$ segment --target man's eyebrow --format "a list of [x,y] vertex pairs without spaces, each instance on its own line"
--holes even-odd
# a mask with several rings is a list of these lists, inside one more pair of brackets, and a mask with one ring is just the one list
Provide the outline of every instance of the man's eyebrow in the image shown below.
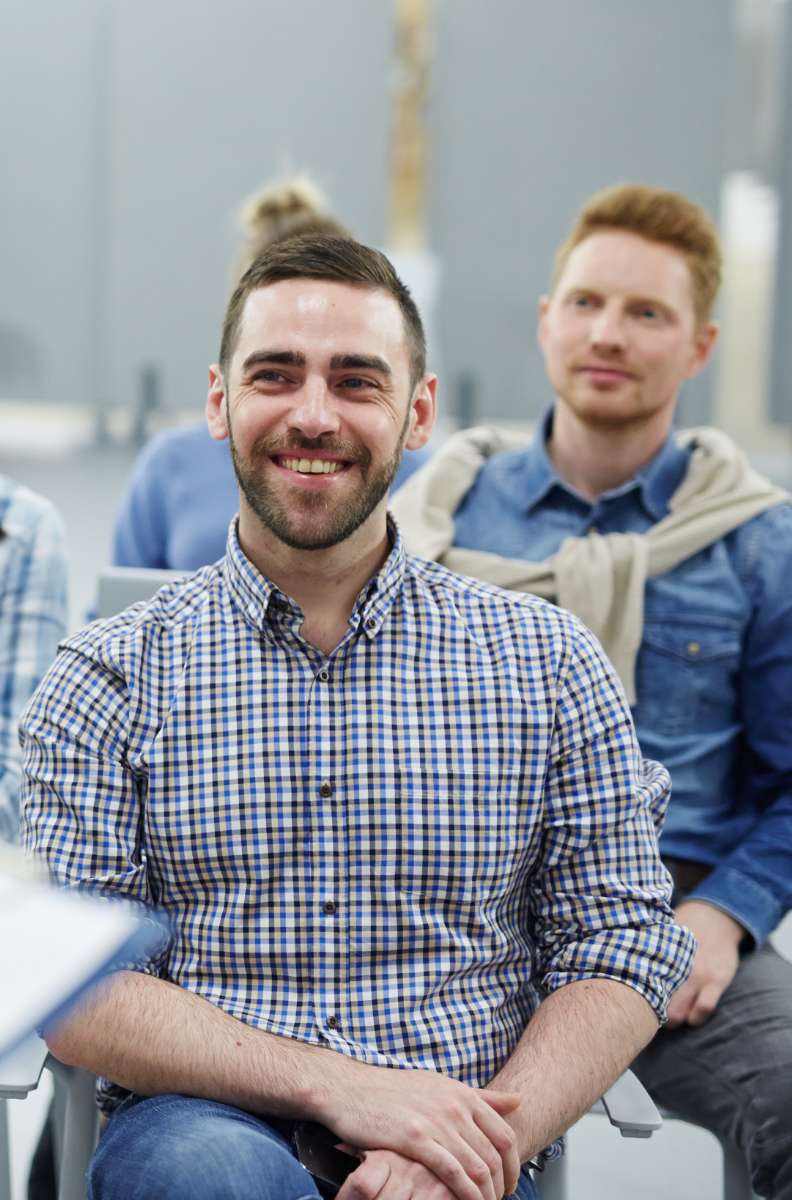
[[647,294],[637,293],[631,297],[631,302],[640,305],[644,305],[658,308],[669,314],[673,313],[673,308],[665,301]]
[[392,374],[391,368],[385,360],[376,355],[372,356],[353,354],[336,355],[331,358],[330,365],[331,369],[358,370],[372,370],[390,378]]
[[248,355],[242,365],[242,370],[247,371],[254,367],[264,364],[273,364],[283,366],[305,366],[305,356],[300,353],[275,348],[255,351]]

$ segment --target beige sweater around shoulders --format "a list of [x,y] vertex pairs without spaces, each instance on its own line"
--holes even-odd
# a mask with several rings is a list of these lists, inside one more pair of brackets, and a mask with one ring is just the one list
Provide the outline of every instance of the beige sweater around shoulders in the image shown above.
[[722,432],[707,426],[678,432],[679,445],[693,448],[687,473],[671,498],[669,514],[644,533],[590,533],[585,537],[567,537],[553,557],[537,563],[453,546],[453,516],[484,462],[494,454],[527,446],[526,437],[493,427],[476,427],[457,433],[394,495],[391,506],[410,552],[437,561],[454,571],[508,588],[537,594],[575,613],[599,638],[623,682],[630,703],[635,703],[635,664],[642,636],[645,579],[663,574],[767,509],[790,499],[790,495],[757,473],[734,443]]

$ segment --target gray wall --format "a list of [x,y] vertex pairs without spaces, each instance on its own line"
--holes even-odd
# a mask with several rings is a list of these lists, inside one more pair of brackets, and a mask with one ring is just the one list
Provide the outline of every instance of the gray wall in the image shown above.
[[93,310],[94,280],[91,267],[94,207],[95,90],[93,0],[4,0],[0,8],[0,310],[0,395],[24,398],[43,395],[77,401],[91,388],[92,364],[89,314]]
[[387,153],[388,106],[385,86],[390,45],[389,7],[366,0],[287,0],[227,0],[198,4],[191,0],[137,0],[116,5],[113,140],[111,350],[124,400],[129,400],[141,362],[163,365],[166,401],[175,406],[202,405],[206,389],[206,366],[215,356],[220,321],[228,292],[231,261],[239,242],[233,216],[242,198],[269,176],[288,166],[309,168],[337,202],[340,216],[363,238],[382,239]]
[[[722,113],[729,75],[730,5],[723,0],[663,0],[494,0],[485,7],[477,0],[441,1],[433,95],[432,225],[445,270],[440,330],[446,363],[457,372],[471,371],[477,378],[479,413],[520,419],[538,414],[548,401],[548,390],[535,343],[536,300],[548,283],[554,247],[561,241],[581,201],[598,188],[623,180],[639,180],[682,190],[717,213],[722,159]],[[707,406],[712,373],[686,391],[683,415],[696,420]]]
[[770,402],[770,415],[774,421],[792,431],[792,389],[789,384],[792,377],[792,317],[786,298],[789,280],[792,276],[792,12],[787,1],[781,28],[781,41],[785,51],[782,61],[782,74],[779,80],[777,180],[780,204],[780,218],[774,280],[774,302],[772,306],[772,348]]
[[[202,404],[236,241],[232,213],[242,197],[266,177],[288,166],[309,166],[331,195],[339,215],[364,239],[381,244],[386,234],[391,0],[230,0],[5,0],[0,33],[0,269],[0,395],[37,395],[70,402],[134,403],[143,365],[161,368],[166,405],[182,408]],[[436,57],[431,97],[430,218],[433,242],[445,265],[439,325],[445,378],[443,404],[453,411],[455,383],[467,371],[478,380],[478,415],[521,418],[538,412],[548,398],[533,335],[536,298],[546,284],[552,249],[584,196],[615,179],[638,178],[680,188],[716,210],[722,162],[722,116],[729,75],[731,3],[719,0],[473,0],[437,0]],[[684,414],[696,418],[707,401],[705,382]]]
[[140,369],[150,362],[163,370],[165,403],[200,410],[205,396],[207,364],[213,359],[238,236],[233,217],[242,197],[268,177],[282,170],[306,166],[337,202],[345,220],[366,240],[383,240],[389,116],[387,86],[391,33],[389,5],[363,0],[213,0],[204,4],[176,0],[3,0],[0,32],[0,397],[32,396],[76,404],[95,401],[126,404],[136,401]]

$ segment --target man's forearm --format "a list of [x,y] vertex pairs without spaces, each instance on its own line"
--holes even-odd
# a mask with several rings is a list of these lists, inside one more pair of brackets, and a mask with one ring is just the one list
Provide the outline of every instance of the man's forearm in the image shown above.
[[150,976],[123,971],[98,987],[69,1020],[46,1035],[54,1055],[66,1063],[86,1068],[142,1095],[177,1093],[217,1100],[263,1115],[313,1119],[329,1127],[341,1140],[362,1149],[387,1149],[420,1162],[443,1182],[458,1200],[477,1200],[492,1193],[492,1179],[514,1186],[519,1168],[514,1133],[504,1116],[515,1109],[520,1097],[494,1089],[478,1090],[433,1071],[392,1069],[364,1064],[342,1054],[247,1026],[191,992]]
[[121,972],[102,983],[66,1022],[46,1034],[47,1043],[60,1061],[88,1069],[144,1096],[175,1092],[229,1103],[255,1112],[292,1117],[314,1116],[321,1091],[326,1090],[324,1063],[339,1056],[298,1041],[273,1035],[244,1024],[191,992],[151,976],[130,972]]
[[518,1109],[508,1118],[516,1132],[521,1161],[528,1160],[568,1129],[621,1074],[658,1030],[658,1021],[650,1005],[633,988],[610,980],[595,979],[570,983],[555,991],[543,1001],[507,1062],[490,1083],[492,1087],[517,1091],[523,1098]]

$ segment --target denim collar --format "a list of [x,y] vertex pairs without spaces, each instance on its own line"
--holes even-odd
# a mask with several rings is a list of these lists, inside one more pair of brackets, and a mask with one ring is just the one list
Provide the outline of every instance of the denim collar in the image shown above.
[[[529,446],[524,450],[499,456],[503,461],[502,470],[509,475],[509,486],[519,505],[528,513],[539,504],[553,488],[559,488],[590,506],[588,502],[558,475],[547,453],[547,442],[552,429],[553,411],[551,407],[544,415]],[[672,430],[663,445],[653,458],[638,471],[631,479],[602,495],[599,501],[607,501],[635,491],[649,514],[656,521],[668,514],[670,498],[681,483],[688,466],[690,449],[680,447]]]

